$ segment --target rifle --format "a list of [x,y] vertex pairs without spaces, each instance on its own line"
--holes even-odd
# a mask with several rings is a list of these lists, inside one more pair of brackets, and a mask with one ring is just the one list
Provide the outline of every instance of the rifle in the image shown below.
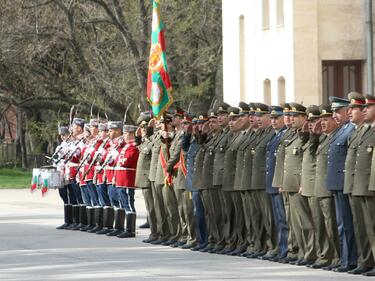
[[75,142],[73,147],[75,148],[71,150],[64,154],[59,160],[60,161],[66,157],[66,159],[64,161],[65,164],[71,160],[74,155],[75,151],[76,152],[78,144],[81,142],[85,143],[87,139],[87,137],[85,137],[80,139]]
[[[84,173],[82,178],[84,179],[82,180],[85,180],[89,172],[92,168],[93,166],[96,162],[101,154],[99,153],[97,153],[95,157],[90,163],[89,167],[88,168]],[[110,139],[109,137],[104,141],[103,142],[98,149],[98,150],[105,147],[105,146],[108,142]]]
[[[90,154],[88,153],[87,152],[84,158],[80,163],[80,165],[79,165],[77,170],[79,171],[80,169],[88,158]],[[95,144],[93,146],[94,148],[99,140],[98,138],[95,142]]]
[[[107,158],[105,162],[102,164],[98,170],[98,173],[100,173],[109,162],[112,161],[112,154],[111,156]],[[115,146],[113,150],[117,150],[123,143],[124,141],[123,137],[120,141],[119,139],[119,143]]]
[[[63,146],[59,145],[56,151],[50,156],[44,156],[50,161],[51,165],[54,161],[55,163],[55,159],[54,159],[63,148]],[[73,132],[72,131],[66,140],[67,142],[72,136]],[[57,164],[61,159],[58,158],[56,161],[59,161],[54,164]]]

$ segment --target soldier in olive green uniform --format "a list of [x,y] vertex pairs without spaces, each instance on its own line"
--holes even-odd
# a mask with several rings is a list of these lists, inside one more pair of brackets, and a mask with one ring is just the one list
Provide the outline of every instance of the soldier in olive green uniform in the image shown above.
[[251,147],[251,152],[253,159],[253,163],[251,181],[251,192],[255,201],[259,207],[260,212],[259,213],[260,216],[252,218],[256,223],[255,227],[259,233],[259,237],[261,240],[261,248],[266,254],[260,257],[266,260],[273,258],[277,255],[276,235],[276,231],[274,222],[270,197],[266,192],[266,155],[267,145],[274,133],[274,130],[271,125],[269,106],[261,103],[256,103],[255,120],[258,124],[258,128],[256,140]]
[[155,241],[160,237],[157,231],[157,224],[155,207],[154,202],[154,196],[152,192],[151,185],[149,178],[149,174],[151,161],[152,149],[152,143],[151,139],[152,135],[152,128],[148,127],[148,124],[151,119],[150,114],[142,113],[137,121],[139,128],[137,131],[138,137],[142,138],[141,139],[141,143],[138,147],[139,153],[137,164],[136,173],[135,186],[142,189],[142,191],[148,215],[148,220],[150,224],[150,234],[148,238],[142,241],[148,243]]
[[290,112],[292,124],[294,131],[294,135],[289,138],[289,142],[285,146],[284,174],[283,177],[282,192],[286,192],[289,200],[290,208],[290,214],[289,229],[294,232],[299,249],[297,262],[292,263],[298,265],[305,265],[315,262],[312,260],[305,260],[305,245],[304,241],[308,241],[307,232],[301,228],[302,224],[299,215],[299,210],[304,207],[306,201],[304,201],[301,194],[299,193],[301,185],[301,177],[303,153],[303,147],[307,141],[309,136],[308,132],[303,132],[302,129],[306,121],[306,108],[298,103],[290,103],[291,108]]
[[219,192],[221,191],[218,186],[214,187],[213,182],[215,147],[220,140],[222,130],[218,122],[215,110],[211,110],[208,115],[209,121],[209,126],[211,133],[208,137],[206,142],[200,142],[200,148],[196,157],[196,164],[195,168],[197,173],[200,174],[193,179],[200,182],[196,184],[200,190],[200,194],[202,199],[206,214],[206,220],[208,231],[208,249],[205,249],[210,253],[214,253],[223,249],[225,245],[225,240],[223,234],[224,219],[223,217]]
[[171,124],[172,120],[172,116],[170,114],[166,114],[165,119],[161,119],[161,123],[166,122],[166,124],[162,124],[163,128],[161,132],[161,140],[159,161],[157,167],[155,179],[155,183],[158,190],[162,190],[163,200],[165,208],[166,216],[168,222],[169,230],[170,235],[168,241],[163,242],[162,245],[170,245],[174,244],[178,242],[181,236],[182,232],[178,210],[177,200],[172,183],[169,181],[171,180],[168,174],[167,166],[167,162],[170,154],[172,150],[169,149],[171,142],[176,136],[174,129]]
[[358,258],[357,263],[357,268],[347,272],[353,274],[361,274],[370,270],[373,265],[374,261],[371,251],[369,241],[364,224],[365,219],[362,210],[360,197],[353,195],[367,194],[367,190],[361,190],[364,186],[354,186],[354,176],[356,171],[357,153],[360,144],[361,138],[366,128],[363,123],[364,121],[364,117],[363,110],[366,104],[365,99],[361,94],[352,91],[348,96],[350,102],[349,109],[350,121],[356,125],[356,128],[351,136],[349,140],[347,158],[346,156],[345,167],[344,194],[348,194],[353,217],[354,230],[357,247]]
[[[280,143],[277,149],[276,155],[275,170],[273,179],[272,186],[280,189],[281,190],[283,182],[284,171],[285,149],[286,145],[290,143],[290,138],[294,135],[295,131],[293,130],[289,112],[290,112],[291,108],[288,102],[283,105],[284,123],[287,128],[280,140]],[[287,257],[279,260],[280,263],[287,263],[296,261],[298,257],[298,247],[295,236],[293,231],[289,227],[288,235],[288,252]],[[291,224],[290,207],[288,194],[284,192],[282,194],[283,198],[286,217],[287,224],[290,226]]]
[[246,231],[246,237],[247,247],[246,252],[241,255],[247,257],[254,254],[255,252],[260,251],[260,246],[256,249],[256,238],[254,232],[257,230],[252,227],[254,209],[256,209],[251,201],[250,193],[251,183],[251,173],[252,157],[247,157],[249,154],[248,148],[251,142],[256,141],[256,131],[259,125],[254,120],[255,103],[250,103],[246,108],[246,104],[240,104],[240,108],[242,108],[242,112],[246,112],[248,109],[248,121],[249,127],[245,133],[244,140],[237,150],[236,161],[236,171],[234,189],[241,192],[242,206]]
[[[304,203],[300,205],[301,209],[298,210],[301,223],[301,229],[303,230],[305,239],[304,243],[305,254],[304,259],[309,261],[316,260],[320,253],[319,241],[323,239],[316,239],[317,233],[314,224],[322,224],[323,218],[317,211],[319,207],[317,197],[316,199],[314,189],[315,185],[316,165],[316,150],[318,146],[321,133],[320,124],[320,112],[319,107],[315,105],[312,105],[307,108],[306,113],[308,117],[308,121],[309,139],[303,147],[303,153],[301,181],[301,188],[300,192]],[[318,132],[315,128],[319,128]]]
[[[161,129],[164,124],[158,123],[153,134],[150,139],[152,144],[151,153],[151,158],[149,174],[149,178],[151,186],[154,202],[156,220],[156,224],[157,232],[159,236],[157,240],[151,242],[151,244],[160,244],[165,242],[169,239],[170,235],[168,222],[166,214],[162,191],[163,185],[155,183],[156,178],[156,174],[159,163],[159,156],[161,145]],[[150,121],[155,123],[155,120]]]
[[334,201],[332,192],[328,191],[326,185],[327,172],[328,154],[331,138],[334,134],[338,125],[332,116],[333,113],[330,105],[321,105],[320,108],[321,125],[323,134],[320,138],[318,147],[316,151],[316,168],[314,193],[319,203],[316,212],[321,219],[317,222],[315,220],[315,225],[317,236],[317,240],[320,247],[320,253],[318,259],[311,267],[314,268],[320,268],[338,264],[340,259],[339,254],[339,240],[338,235]]
[[[360,154],[360,156],[365,166],[365,171],[369,172],[370,166],[370,162],[371,160],[371,169],[369,183],[368,188],[370,196],[365,197],[365,203],[366,209],[368,214],[375,214],[375,198],[373,195],[375,191],[375,142],[374,138],[375,116],[375,97],[367,95],[366,98],[366,104],[367,108],[366,117],[368,124],[371,128],[367,129],[370,131],[365,135],[369,136],[363,138],[362,148],[359,154],[363,153],[365,157],[363,160]],[[366,232],[368,236],[373,256],[375,256],[375,221],[372,215],[365,216]],[[370,276],[375,276],[375,267],[371,270],[363,275]],[[369,162],[368,158],[369,154],[373,154]],[[366,154],[362,150],[366,149]],[[366,146],[365,142],[368,143]]]

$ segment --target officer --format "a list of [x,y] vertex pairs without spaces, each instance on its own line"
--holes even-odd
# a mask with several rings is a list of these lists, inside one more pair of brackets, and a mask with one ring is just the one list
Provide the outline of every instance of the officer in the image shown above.
[[[182,233],[178,209],[178,205],[173,185],[172,175],[169,169],[167,169],[170,156],[174,155],[180,137],[182,137],[182,131],[177,136],[172,125],[172,119],[173,115],[167,112],[166,116],[160,119],[163,127],[161,134],[161,142],[159,152],[159,159],[155,176],[155,184],[158,185],[157,189],[162,191],[164,205],[165,207],[166,216],[169,227],[169,236],[167,241],[160,244],[166,246],[177,244],[183,244],[184,240],[178,241],[181,237]],[[169,165],[173,171],[175,165]],[[176,137],[176,140],[172,143],[172,142]]]
[[163,194],[163,184],[156,184],[156,176],[157,170],[159,166],[160,151],[162,142],[161,137],[161,133],[164,126],[163,122],[157,122],[152,118],[148,125],[154,128],[154,133],[151,137],[152,147],[151,161],[150,165],[149,178],[151,185],[152,192],[154,196],[154,201],[156,221],[157,225],[156,226],[158,235],[158,239],[150,243],[156,245],[169,241],[170,235],[169,225],[166,213],[166,208],[164,203]]
[[357,260],[357,267],[354,269],[347,272],[351,274],[361,274],[370,270],[374,262],[369,245],[369,241],[365,230],[363,213],[361,209],[361,199],[357,196],[353,196],[354,186],[355,165],[357,160],[357,152],[360,140],[363,133],[366,128],[364,125],[364,116],[365,118],[364,109],[366,104],[365,99],[360,93],[352,92],[348,96],[350,103],[348,113],[350,117],[350,121],[355,125],[355,129],[349,140],[347,158],[346,156],[345,165],[344,194],[348,194],[350,206],[352,211],[355,237],[357,248],[358,257]]
[[286,192],[290,206],[290,214],[289,229],[294,232],[299,249],[297,261],[290,264],[302,265],[306,265],[314,262],[314,260],[305,260],[305,246],[304,241],[308,241],[307,229],[302,229],[302,222],[300,222],[299,211],[301,208],[305,208],[306,201],[303,200],[302,196],[299,192],[301,185],[301,177],[303,154],[303,148],[309,137],[309,133],[302,130],[307,120],[306,109],[303,105],[296,103],[290,103],[291,109],[289,113],[291,117],[292,126],[294,133],[289,139],[289,141],[285,146],[284,175],[283,174],[282,192]]
[[154,195],[152,191],[151,184],[149,177],[150,166],[151,162],[152,150],[152,140],[153,128],[148,125],[151,120],[151,115],[146,112],[142,112],[137,121],[139,127],[136,132],[136,137],[140,139],[140,143],[138,147],[139,151],[139,155],[137,164],[136,173],[135,186],[142,189],[142,192],[148,216],[148,221],[150,225],[150,234],[148,238],[143,240],[144,243],[149,243],[158,240],[156,213],[154,202]]
[[[368,132],[368,134],[372,134],[371,138],[373,139],[374,132],[375,114],[375,98],[371,96],[367,95],[366,98],[366,119],[371,127],[369,130],[373,132]],[[368,157],[368,151],[372,149],[371,171],[370,174],[369,184],[368,186],[369,194],[373,195],[375,188],[375,158],[374,139],[366,148],[366,153],[367,151],[366,157]],[[375,235],[373,231],[375,230],[374,224],[374,220],[372,216],[365,216],[366,227],[366,231],[369,238],[371,248],[373,256],[375,256]],[[366,209],[368,214],[373,214],[375,210],[375,204],[373,196],[368,196],[365,201],[366,205]],[[370,276],[375,276],[375,269],[371,270],[363,275]],[[367,163],[365,169],[369,169],[369,164]],[[369,135],[368,139],[371,137]]]
[[321,105],[319,109],[321,113],[320,118],[322,133],[319,141],[319,145],[316,151],[316,169],[314,189],[314,194],[318,203],[316,207],[312,212],[316,214],[315,224],[317,244],[319,247],[319,259],[310,267],[315,269],[319,268],[338,265],[339,259],[339,244],[335,214],[334,200],[331,192],[327,190],[326,186],[327,170],[329,143],[337,128],[337,124],[333,117],[332,118],[333,113],[330,105]]
[[[292,225],[291,224],[290,205],[288,194],[281,190],[283,182],[284,171],[285,149],[286,145],[290,143],[290,139],[295,134],[294,130],[292,127],[290,112],[291,108],[288,102],[283,105],[284,123],[286,127],[286,130],[282,137],[281,137],[279,145],[276,152],[276,158],[274,176],[272,184],[274,187],[279,188],[279,191],[282,195],[284,203],[284,207],[286,215],[286,219],[288,226]],[[289,228],[288,235],[288,253],[286,258],[278,260],[281,263],[287,263],[296,261],[298,257],[298,247],[295,236],[293,231]]]
[[[135,201],[135,184],[136,170],[139,152],[135,142],[135,132],[139,127],[132,125],[124,125],[123,128],[124,140],[125,144],[122,148],[116,160],[116,166],[114,176],[114,184],[117,188],[120,205],[118,212],[124,210],[126,218],[126,226],[124,231],[116,236],[119,238],[126,238],[135,237],[136,219],[136,211],[134,203]],[[122,226],[125,224],[121,221]]]
[[[201,114],[197,119],[191,114],[184,117],[185,122],[184,131],[185,132],[182,147],[186,151],[186,189],[192,193],[192,197],[194,208],[194,213],[196,229],[197,245],[191,248],[192,251],[197,251],[207,246],[208,238],[207,226],[205,216],[205,208],[197,187],[193,183],[194,179],[199,177],[195,174],[200,171],[195,170],[195,161],[197,153],[200,149],[200,145],[204,145],[205,141],[206,129],[208,125],[208,121],[205,114]],[[189,126],[190,118],[193,126]],[[208,178],[208,175],[204,176]],[[201,180],[204,177],[200,177]]]
[[[215,253],[224,249],[225,243],[222,228],[224,224],[224,219],[221,207],[220,194],[221,190],[216,186],[213,185],[214,164],[215,150],[216,145],[219,143],[222,136],[222,129],[219,124],[216,109],[214,108],[208,112],[208,124],[210,133],[205,141],[201,136],[199,139],[199,148],[195,159],[194,170],[195,171],[193,183],[199,190],[200,197],[204,206],[205,218],[208,232],[207,245],[205,250],[210,253]],[[224,109],[223,105],[220,106]],[[207,125],[202,128],[206,128]]]
[[[320,213],[318,212],[319,204],[314,191],[315,186],[316,164],[316,150],[319,144],[319,139],[322,134],[320,120],[320,112],[319,107],[315,105],[311,105],[306,109],[307,119],[307,128],[302,128],[309,131],[309,139],[303,147],[303,155],[301,177],[301,184],[300,193],[302,196],[301,201],[303,201],[298,212],[301,224],[301,228],[306,238],[304,241],[305,254],[304,259],[309,261],[313,261],[320,257],[321,248],[319,243],[317,242],[323,239],[318,240],[322,236],[319,236],[314,225],[319,224],[323,219]],[[312,267],[312,264],[307,265]]]
[[286,215],[284,207],[282,195],[277,188],[272,185],[274,174],[276,159],[277,148],[278,148],[281,140],[287,129],[284,123],[283,108],[279,106],[271,106],[270,109],[271,110],[270,114],[271,124],[274,130],[274,133],[267,145],[266,156],[266,191],[269,195],[271,199],[272,211],[277,232],[277,237],[278,253],[276,257],[268,259],[272,261],[278,261],[287,257],[288,247],[288,226],[286,220]]
[[340,244],[340,266],[332,265],[327,267],[323,267],[324,270],[333,270],[337,272],[346,272],[355,268],[357,263],[357,249],[354,237],[354,231],[352,214],[350,208],[348,195],[343,193],[344,183],[344,168],[347,151],[348,141],[354,130],[354,126],[350,121],[348,111],[349,100],[336,97],[330,97],[332,112],[333,110],[333,117],[338,124],[338,128],[329,140],[328,157],[330,160],[327,164],[327,173],[326,184],[327,190],[332,192],[335,200],[336,217]]
[[[64,224],[60,225],[55,229],[64,229],[73,223],[72,210],[72,205],[76,205],[77,203],[75,195],[70,184],[69,184],[64,180],[63,188],[59,188],[59,194],[64,203]],[[68,146],[68,142],[70,138],[70,133],[68,127],[59,127],[58,132],[61,139],[61,143],[57,147],[54,153],[54,157],[56,155],[57,159],[62,159],[63,155],[67,153]],[[58,163],[53,165],[56,166],[57,170],[61,172],[63,180],[65,176],[65,164],[63,160],[55,160],[53,159],[55,164],[58,161]]]

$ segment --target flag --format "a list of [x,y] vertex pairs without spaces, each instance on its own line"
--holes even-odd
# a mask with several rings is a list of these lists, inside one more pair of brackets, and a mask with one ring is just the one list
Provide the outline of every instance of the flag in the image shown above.
[[162,116],[164,112],[168,109],[173,102],[172,91],[172,87],[168,71],[166,56],[166,51],[164,33],[164,25],[160,17],[159,4],[159,0],[153,0],[152,28],[150,53],[148,70],[147,93],[147,98],[152,108],[153,115],[158,119]]
[[48,179],[43,179],[42,189],[41,190],[43,198],[45,195],[46,192],[47,194],[49,184]]
[[33,175],[32,180],[30,191],[32,192],[37,188],[38,182],[38,177],[37,175]]

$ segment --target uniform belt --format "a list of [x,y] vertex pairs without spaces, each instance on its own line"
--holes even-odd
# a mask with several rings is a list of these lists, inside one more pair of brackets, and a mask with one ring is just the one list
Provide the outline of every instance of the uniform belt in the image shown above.
[[77,167],[81,164],[75,163],[71,163],[71,162],[66,165],[69,167]]
[[106,170],[115,170],[115,167],[110,166],[106,166]]
[[119,171],[124,170],[129,170],[134,171],[137,169],[132,168],[118,167],[117,167],[114,169],[118,171],[121,170]]

